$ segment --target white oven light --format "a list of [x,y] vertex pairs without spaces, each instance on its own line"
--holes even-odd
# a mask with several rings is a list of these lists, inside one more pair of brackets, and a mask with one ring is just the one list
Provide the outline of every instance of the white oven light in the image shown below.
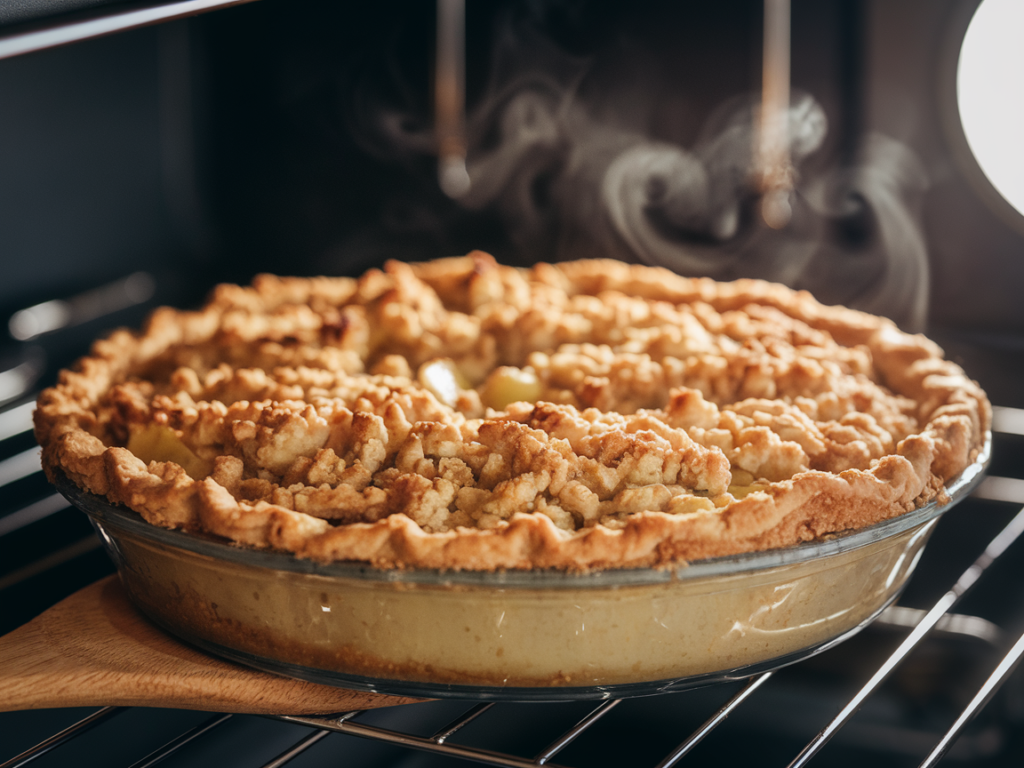
[[1019,0],[983,0],[971,20],[961,46],[957,72],[957,99],[960,119],[968,145],[984,174],[1001,196],[1020,213],[1024,214],[1024,89],[1024,47],[1020,42],[1024,34],[1024,3]]

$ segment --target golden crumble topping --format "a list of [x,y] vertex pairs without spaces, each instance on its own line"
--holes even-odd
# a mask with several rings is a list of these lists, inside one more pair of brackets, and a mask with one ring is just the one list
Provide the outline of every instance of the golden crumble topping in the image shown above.
[[903,335],[887,320],[817,304],[810,296],[756,280],[722,284],[604,260],[511,269],[480,252],[414,266],[394,261],[357,279],[258,277],[251,288],[219,286],[201,312],[156,311],[142,334],[115,333],[41,396],[35,422],[47,472],[62,471],[85,489],[131,507],[154,524],[209,532],[243,544],[289,550],[305,557],[440,568],[613,567],[652,565],[789,544],[891,517],[932,498],[978,454],[991,414],[985,395],[923,337]]

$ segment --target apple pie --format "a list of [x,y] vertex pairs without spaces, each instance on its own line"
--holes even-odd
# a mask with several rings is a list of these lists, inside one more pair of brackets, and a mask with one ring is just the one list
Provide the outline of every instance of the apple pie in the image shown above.
[[668,566],[704,558],[789,546],[886,520],[944,496],[946,483],[978,457],[992,418],[986,395],[928,339],[903,333],[889,320],[817,302],[808,294],[761,281],[718,282],[682,277],[661,269],[594,260],[512,269],[477,251],[467,256],[417,264],[391,262],[356,279],[257,277],[251,287],[220,285],[200,311],[157,310],[140,333],[118,330],[41,395],[34,420],[47,475],[64,474],[81,488],[135,511],[153,525],[216,536],[247,547],[268,548],[323,562],[358,561],[381,567],[455,570],[556,569],[569,571]]

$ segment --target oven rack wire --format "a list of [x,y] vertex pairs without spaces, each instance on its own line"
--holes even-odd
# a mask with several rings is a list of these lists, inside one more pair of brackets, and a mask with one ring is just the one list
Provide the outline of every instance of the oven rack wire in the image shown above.
[[[454,737],[470,723],[499,714],[504,704],[464,702],[466,708],[454,719],[426,736],[398,728],[367,722],[369,711],[353,711],[325,717],[279,716],[278,720],[308,728],[301,737],[261,767],[274,768],[286,765],[331,734],[340,733],[478,764],[514,768],[559,767],[555,759],[580,737],[597,726],[623,701],[611,698],[594,707],[531,758],[454,741]],[[903,641],[876,669],[866,682],[790,762],[787,768],[799,768],[808,764],[906,658],[933,630],[957,632],[958,625],[977,637],[1001,634],[1001,630],[983,619],[952,614],[952,610],[1024,532],[1023,506],[928,611],[890,607],[880,620],[910,630]],[[33,399],[0,408],[0,490],[40,473],[37,448],[22,448],[30,430]],[[977,714],[986,706],[1011,674],[1024,654],[1024,635],[1020,636],[996,663],[980,688],[919,765],[924,768],[938,764]],[[772,672],[751,677],[698,727],[656,763],[655,768],[667,768],[679,764],[710,733],[771,680]],[[103,707],[0,764],[0,768],[22,767],[126,712],[126,707]],[[0,577],[0,593],[99,548],[98,539],[90,533]],[[69,508],[57,493],[34,499],[0,518],[0,539]],[[219,713],[187,729],[130,766],[136,768],[154,766],[237,716]],[[990,475],[973,493],[973,497],[1016,505],[1024,504],[1024,479]],[[1024,409],[996,408],[993,431],[998,435],[1024,435]],[[376,711],[368,720],[380,719],[381,714],[424,705],[413,704]],[[1003,642],[994,644],[1005,651]]]
[[25,3],[25,10],[35,10],[43,19],[13,25],[0,31],[0,60],[121,32],[189,17],[228,7],[249,3],[254,0],[136,0],[127,3],[116,0],[106,0],[106,6],[75,13],[67,13],[63,3],[51,2],[48,9],[46,2]]

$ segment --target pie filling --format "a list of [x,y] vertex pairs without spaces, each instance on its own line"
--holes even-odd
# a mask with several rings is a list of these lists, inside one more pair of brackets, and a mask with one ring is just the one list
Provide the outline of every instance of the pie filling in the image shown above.
[[357,279],[259,277],[252,287],[220,286],[200,312],[157,311],[140,334],[121,331],[95,345],[92,352],[41,396],[35,424],[47,472],[64,472],[81,487],[136,511],[154,525],[209,533],[250,547],[268,547],[323,561],[356,560],[380,566],[478,570],[548,568],[568,570],[671,565],[698,558],[790,545],[902,514],[943,493],[944,484],[977,456],[991,417],[985,394],[924,337],[903,334],[888,320],[816,303],[809,295],[755,280],[723,284],[615,262],[587,261],[513,269],[478,254],[414,265],[392,262]]
[[177,635],[216,651],[239,652],[266,661],[302,666],[318,680],[358,684],[358,678],[496,688],[561,688],[632,684],[711,675],[806,652],[863,625],[895,597],[911,571],[933,525],[928,524],[829,558],[740,574],[629,586],[536,588],[387,582],[276,571],[224,562],[108,530],[125,564],[121,575],[135,602]]

